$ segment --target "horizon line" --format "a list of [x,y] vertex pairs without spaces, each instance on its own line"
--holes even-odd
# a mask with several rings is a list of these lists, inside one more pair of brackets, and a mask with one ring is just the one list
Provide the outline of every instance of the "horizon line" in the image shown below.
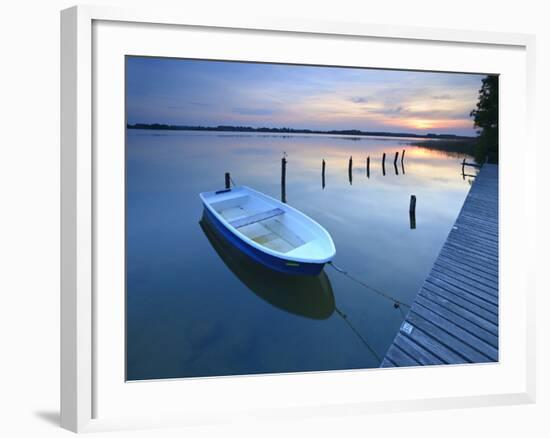
[[437,137],[449,137],[461,139],[475,139],[480,136],[471,136],[448,133],[433,133],[419,134],[407,132],[379,131],[365,131],[358,129],[333,129],[325,130],[305,128],[273,127],[261,126],[263,127],[255,127],[243,125],[190,125],[162,123],[155,122],[151,123],[136,122],[135,124],[126,123],[126,129],[145,129],[192,130],[219,131],[254,132],[277,132],[300,133],[329,134],[354,135],[369,135],[388,136],[392,135],[406,137],[420,137],[424,138]]

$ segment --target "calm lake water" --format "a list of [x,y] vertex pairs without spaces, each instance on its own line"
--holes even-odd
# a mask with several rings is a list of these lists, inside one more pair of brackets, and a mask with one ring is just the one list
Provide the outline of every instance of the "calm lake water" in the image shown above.
[[[411,303],[426,277],[455,220],[471,185],[461,176],[461,156],[409,145],[410,140],[399,138],[365,138],[319,135],[275,135],[203,132],[127,130],[127,379],[131,380],[367,368],[378,367],[408,308],[394,308],[393,302],[371,291],[327,265],[319,278],[286,277],[259,267],[225,244],[201,217],[203,210],[198,193],[224,188],[224,172],[229,171],[235,183],[248,186],[280,199],[281,156],[287,154],[286,201],[324,226],[333,238],[337,251],[334,262],[362,281],[405,303]],[[417,196],[416,229],[410,229],[409,198],[413,194]],[[398,160],[397,176],[393,163],[394,153],[405,149],[404,170]],[[321,179],[321,159],[326,161],[325,188]],[[353,156],[352,183],[348,176],[348,159]],[[382,175],[381,156],[386,151],[386,175]],[[366,174],[366,156],[370,154],[370,178]]]

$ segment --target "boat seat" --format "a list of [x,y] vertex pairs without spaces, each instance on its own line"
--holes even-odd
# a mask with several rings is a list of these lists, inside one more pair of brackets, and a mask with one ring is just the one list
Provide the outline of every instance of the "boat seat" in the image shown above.
[[284,214],[284,209],[276,208],[271,210],[254,214],[252,215],[230,221],[229,220],[229,224],[235,228],[239,228],[256,223],[262,221]]

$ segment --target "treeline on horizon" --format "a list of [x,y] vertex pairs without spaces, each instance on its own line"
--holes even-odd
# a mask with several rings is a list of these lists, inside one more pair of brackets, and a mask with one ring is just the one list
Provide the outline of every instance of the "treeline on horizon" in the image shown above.
[[203,131],[238,132],[280,133],[293,134],[315,134],[338,135],[372,136],[401,137],[458,140],[474,140],[475,137],[462,136],[451,134],[439,134],[429,133],[424,135],[409,133],[399,133],[379,131],[363,131],[354,129],[350,130],[321,130],[284,128],[271,128],[265,127],[255,128],[247,126],[231,126],[227,125],[211,126],[197,126],[175,125],[155,123],[148,124],[146,123],[137,123],[133,124],[127,124],[128,129],[168,130]]
[[414,141],[409,144],[416,146],[448,152],[473,156],[477,162],[476,153],[478,142],[478,137],[468,137],[470,138],[452,139],[429,139]]

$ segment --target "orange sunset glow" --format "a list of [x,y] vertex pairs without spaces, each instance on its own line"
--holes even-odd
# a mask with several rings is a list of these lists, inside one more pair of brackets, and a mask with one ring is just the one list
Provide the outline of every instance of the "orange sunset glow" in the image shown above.
[[189,60],[129,58],[128,71],[132,78],[128,85],[128,123],[157,123],[192,126],[215,126],[222,125],[260,127],[286,127],[296,129],[407,132],[416,134],[439,133],[473,136],[475,131],[469,114],[477,102],[477,94],[484,76],[471,74],[375,70],[360,68],[342,68]]

